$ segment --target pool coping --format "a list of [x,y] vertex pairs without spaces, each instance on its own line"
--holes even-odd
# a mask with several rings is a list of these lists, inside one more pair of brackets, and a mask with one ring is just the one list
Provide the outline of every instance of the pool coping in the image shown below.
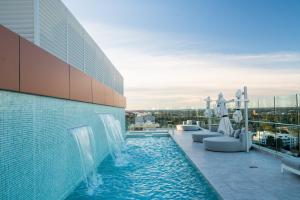
[[196,164],[189,156],[176,140],[175,140],[173,136],[174,136],[174,132],[173,131],[171,135],[169,132],[170,139],[171,137],[172,139],[176,145],[180,150],[188,161],[189,161],[192,166],[197,172],[198,173],[205,179],[206,183],[210,185],[211,189],[212,188],[219,198],[220,199],[225,199],[222,196],[213,185],[208,179],[201,171],[201,170]]
[[155,134],[148,133],[144,133],[140,132],[142,133],[127,133],[125,136],[125,138],[131,138],[146,137],[170,137],[169,134],[170,133],[153,133]]
[[243,152],[233,153],[213,152],[205,150],[204,143],[193,142],[192,135],[196,131],[176,132],[170,135],[192,162],[224,200],[259,200],[263,199],[274,200],[279,200],[283,199],[290,200],[299,199],[300,181],[300,177],[286,171],[283,175],[280,171],[280,167],[281,161],[280,157],[254,148],[249,153]]

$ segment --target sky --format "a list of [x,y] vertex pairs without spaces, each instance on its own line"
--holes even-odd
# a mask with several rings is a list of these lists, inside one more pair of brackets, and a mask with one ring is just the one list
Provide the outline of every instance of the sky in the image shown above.
[[300,1],[296,0],[185,0],[74,0],[62,0],[69,9],[90,34],[97,43],[124,77],[124,89],[127,100],[127,109],[160,109],[193,108],[203,107],[205,97],[210,96],[215,100],[219,92],[223,92],[225,98],[232,99],[236,90],[246,85],[248,89],[250,100],[266,96],[283,95],[288,95],[300,92]]

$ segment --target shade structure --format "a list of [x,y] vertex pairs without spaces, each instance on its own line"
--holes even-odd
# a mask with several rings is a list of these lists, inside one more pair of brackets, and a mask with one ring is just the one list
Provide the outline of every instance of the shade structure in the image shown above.
[[233,114],[233,118],[236,123],[240,123],[243,119],[243,116],[241,110],[235,110],[235,112]]
[[239,89],[238,89],[235,95],[236,96],[235,105],[235,109],[236,109],[234,113],[233,114],[233,118],[236,123],[240,123],[243,119],[243,117],[242,113],[240,109],[241,109],[241,102],[242,104],[241,99],[243,94],[241,90]]
[[204,113],[205,117],[208,118],[208,128],[210,132],[211,130],[211,118],[213,114],[212,110],[211,110],[210,106],[211,100],[209,95],[205,100],[206,102],[206,109]]
[[226,101],[224,98],[222,93],[221,92],[218,96],[216,111],[216,114],[220,117],[227,115],[228,115],[228,111],[226,105],[227,102]]
[[233,129],[230,120],[228,116],[228,111],[226,105],[227,102],[224,98],[222,93],[220,93],[218,97],[217,104],[217,115],[221,118],[218,129],[218,132],[221,132],[225,134],[226,135],[230,135],[233,131]]
[[218,131],[219,132],[224,134],[225,135],[230,135],[233,131],[233,130],[229,117],[222,117],[219,124]]
[[204,115],[207,119],[208,118],[212,117],[212,113],[213,114],[211,109],[209,108],[210,109],[206,109],[204,113]]

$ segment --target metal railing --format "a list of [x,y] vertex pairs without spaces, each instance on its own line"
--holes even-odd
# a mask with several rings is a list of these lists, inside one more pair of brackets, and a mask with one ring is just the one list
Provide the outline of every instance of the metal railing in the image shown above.
[[[253,134],[253,143],[259,146],[273,150],[276,152],[288,154],[295,156],[300,156],[300,115],[299,94],[293,94],[295,95],[265,97],[257,99],[250,99],[248,112],[249,120],[249,129]],[[169,110],[151,111],[155,117],[155,121],[160,124],[160,127],[167,128],[171,125],[181,124],[183,121],[190,120],[201,121],[201,127],[208,128],[208,120],[204,115],[204,109],[190,110]],[[231,119],[234,129],[241,128],[244,126],[244,122],[237,124]],[[228,104],[229,112],[229,118],[232,119],[232,114],[234,111],[234,105]],[[219,124],[220,118],[213,116],[211,119],[213,124]]]

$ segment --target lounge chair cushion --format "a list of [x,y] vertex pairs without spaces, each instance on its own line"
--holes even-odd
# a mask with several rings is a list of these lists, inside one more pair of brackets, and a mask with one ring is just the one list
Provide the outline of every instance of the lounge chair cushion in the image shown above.
[[238,129],[234,131],[234,138],[239,138],[239,136],[241,132],[241,131],[242,130]]
[[203,141],[204,145],[207,150],[221,152],[233,152],[244,151],[244,150],[243,146],[239,139],[234,138],[234,137],[223,136],[221,137],[217,137],[205,138]]
[[294,168],[292,169],[300,170],[300,158],[283,158],[282,163],[288,166],[289,167]]
[[202,143],[204,138],[212,137],[223,136],[221,133],[215,132],[210,132],[209,131],[205,132],[193,133],[192,136],[194,142],[198,142]]
[[211,132],[218,132],[218,125],[214,124],[212,125],[211,126]]
[[234,137],[234,135],[235,131],[232,131],[229,135],[230,137]]

